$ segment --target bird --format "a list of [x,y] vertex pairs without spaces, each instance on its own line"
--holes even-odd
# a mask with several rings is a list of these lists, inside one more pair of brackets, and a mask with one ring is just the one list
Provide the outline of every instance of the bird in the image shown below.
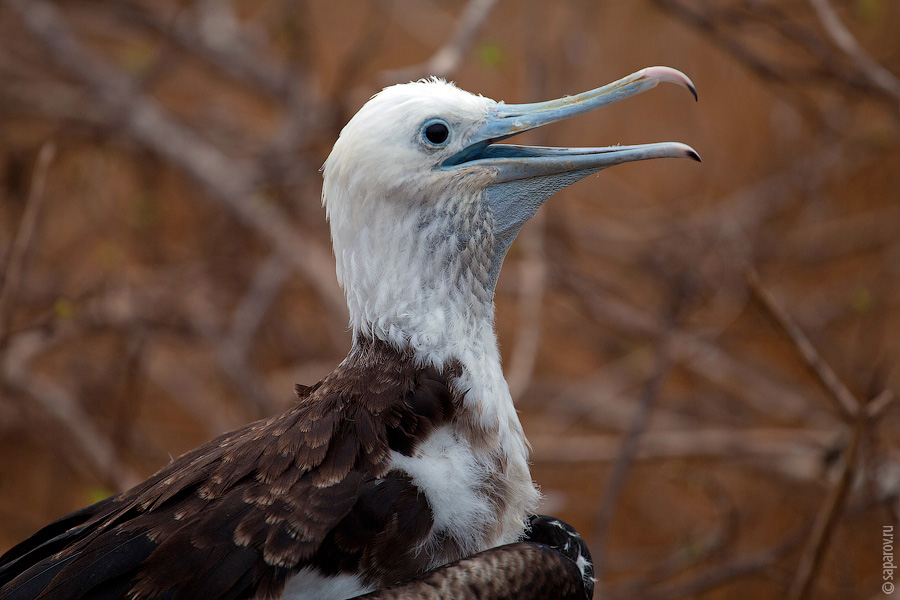
[[438,600],[442,599],[465,600],[519,600],[552,598],[556,600],[590,600],[594,594],[593,564],[587,544],[577,531],[561,519],[545,515],[529,515],[525,539],[521,542],[499,546],[435,569],[409,581],[360,596],[357,600]]
[[[501,567],[501,557],[524,551],[540,569],[544,538],[524,541],[541,497],[529,471],[529,447],[503,374],[494,322],[494,291],[504,258],[521,228],[554,193],[587,176],[620,163],[657,158],[701,158],[690,146],[675,142],[584,148],[538,147],[499,143],[520,133],[582,114],[671,81],[697,93],[688,76],[669,67],[648,67],[595,90],[544,102],[509,104],[465,91],[437,77],[387,87],[367,101],[343,128],[322,168],[322,199],[330,228],[337,276],[347,300],[352,344],[346,359],[314,386],[296,386],[297,402],[285,411],[224,434],[170,462],[144,482],[51,523],[0,557],[0,600],[110,599],[153,600],[271,598],[341,600],[440,575],[475,560]],[[575,576],[583,578],[585,563],[576,560]]]

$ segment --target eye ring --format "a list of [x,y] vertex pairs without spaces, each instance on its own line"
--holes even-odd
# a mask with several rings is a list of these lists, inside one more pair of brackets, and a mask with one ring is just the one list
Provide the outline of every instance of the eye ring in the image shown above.
[[442,119],[434,118],[425,122],[422,127],[422,136],[425,142],[430,146],[439,147],[446,145],[450,138],[450,127],[448,123]]

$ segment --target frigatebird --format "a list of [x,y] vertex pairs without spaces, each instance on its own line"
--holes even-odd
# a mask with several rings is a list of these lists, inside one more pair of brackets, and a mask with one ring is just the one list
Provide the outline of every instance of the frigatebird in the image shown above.
[[[317,385],[296,388],[300,400],[289,410],[225,434],[181,456],[132,489],[58,519],[0,557],[0,599],[43,599],[345,599],[412,580],[439,577],[469,560],[490,560],[512,543],[520,550],[539,497],[528,468],[528,445],[503,376],[494,325],[494,290],[504,257],[522,226],[552,194],[589,175],[622,162],[665,157],[700,157],[680,142],[589,148],[548,148],[498,143],[517,134],[627,98],[668,80],[696,91],[686,75],[666,67],[650,67],[590,92],[534,104],[505,104],[463,90],[436,78],[389,87],[372,97],[344,127],[323,167],[323,200],[330,225],[338,276],[349,305],[352,346],[346,359]],[[586,559],[576,569],[584,577]]]

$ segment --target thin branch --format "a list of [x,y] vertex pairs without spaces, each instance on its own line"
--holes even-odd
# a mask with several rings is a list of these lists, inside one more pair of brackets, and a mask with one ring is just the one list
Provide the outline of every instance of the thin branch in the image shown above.
[[847,497],[856,472],[860,444],[866,422],[864,415],[860,414],[852,431],[851,438],[844,453],[844,462],[840,478],[836,485],[831,488],[817,515],[811,535],[802,555],[790,589],[789,598],[793,600],[802,600],[808,596],[834,532],[837,523],[844,508]]
[[[636,349],[604,364],[601,368],[589,376],[571,383],[535,381],[527,393],[516,400],[519,407],[540,408],[557,423],[560,430],[586,420],[605,429],[609,428],[623,431],[627,429],[633,412],[634,399],[630,393],[636,386],[633,380],[633,366],[643,358],[645,347],[640,345]],[[661,430],[689,429],[696,426],[696,418],[657,408],[654,413],[653,424]],[[604,398],[602,403],[596,402],[596,398]]]
[[[788,420],[803,417],[807,422],[817,414],[811,411],[811,404],[801,392],[762,373],[746,362],[739,360],[709,341],[685,331],[673,331],[671,335],[671,357],[674,362],[681,364],[698,375],[720,386],[741,398],[749,405],[769,415]],[[646,339],[658,339],[662,334],[659,327],[650,315],[591,284],[586,278],[568,270],[554,269],[553,273],[564,278],[563,283],[576,293],[593,318],[626,334]]]
[[76,399],[70,392],[47,377],[31,372],[30,363],[54,341],[45,333],[37,330],[17,335],[10,340],[0,368],[0,376],[6,385],[37,400],[41,407],[63,427],[97,474],[108,479],[118,491],[124,491],[144,479],[118,459],[113,441],[97,428]]
[[827,34],[835,44],[852,59],[859,70],[876,86],[900,101],[900,80],[866,53],[842,22],[837,14],[827,0],[809,0]]
[[[809,31],[792,22],[786,24],[778,9],[756,1],[744,12],[725,9],[713,2],[687,2],[680,0],[651,0],[658,6],[707,37],[760,77],[780,84],[777,91],[789,97],[803,113],[824,129],[834,130],[834,124],[829,121],[815,102],[798,84],[812,84],[831,83],[842,87],[844,91],[857,94],[863,93],[882,102],[889,102],[893,111],[897,111],[897,96],[874,82],[870,76],[861,75],[855,70],[843,68],[836,53],[831,51],[828,44],[814,38]],[[816,62],[807,66],[796,67],[785,61],[772,60],[767,53],[740,39],[740,29],[748,23],[762,25],[780,35],[780,42],[790,52],[799,44]]]
[[440,77],[450,77],[458,69],[485,22],[496,4],[498,0],[469,0],[462,12],[455,30],[453,34],[447,42],[433,54],[431,58],[422,64],[384,72],[380,78],[386,83],[397,83],[417,79],[424,76],[432,75]]
[[308,232],[303,232],[288,216],[257,192],[255,188],[260,175],[251,164],[232,159],[171,118],[155,101],[140,94],[131,80],[82,47],[54,5],[44,0],[2,0],[19,15],[28,30],[58,64],[84,84],[109,117],[111,125],[118,125],[137,142],[162,156],[183,170],[214,198],[220,202],[245,224],[251,227],[276,247],[312,284],[336,323],[346,323],[346,307],[343,295],[336,284],[331,256]]
[[772,62],[768,58],[726,31],[714,11],[714,7],[706,5],[707,11],[697,9],[680,0],[651,0],[658,6],[698,31],[722,48],[760,78],[781,84],[778,91],[791,97],[791,99],[804,114],[820,125],[827,125],[817,107],[801,92],[790,87],[790,83],[804,78],[799,71]]
[[711,531],[699,538],[686,542],[665,559],[651,567],[647,575],[637,580],[617,585],[610,590],[609,597],[643,598],[645,591],[657,586],[668,580],[679,578],[689,570],[693,570],[699,565],[729,552],[730,545],[737,536],[741,518],[740,510],[730,499],[721,485],[713,480],[707,480],[702,487],[709,492],[712,500],[717,502],[720,523]]
[[889,407],[893,405],[896,399],[896,396],[891,389],[885,389],[866,404],[866,414],[869,419],[878,419]]
[[[728,561],[721,565],[708,569],[685,581],[642,593],[639,597],[643,600],[674,600],[695,597],[705,592],[719,587],[741,577],[768,569],[794,549],[802,538],[798,535],[792,535],[780,543],[772,547],[750,555],[740,556]],[[623,600],[638,597],[633,595],[625,595],[621,596],[615,593],[611,593],[610,598]]]
[[202,298],[197,298],[194,302],[189,302],[186,308],[193,328],[209,345],[223,375],[234,383],[240,392],[241,398],[249,402],[256,417],[271,415],[277,407],[267,390],[262,379],[250,366],[246,360],[246,354],[240,346],[230,342],[217,315],[216,307]]
[[0,347],[2,347],[11,323],[16,294],[28,260],[28,256],[37,227],[43,205],[47,174],[56,150],[54,142],[47,142],[40,149],[34,169],[28,199],[10,253],[7,259],[2,280],[0,284]]
[[671,364],[668,336],[663,336],[658,344],[654,367],[643,388],[639,401],[635,407],[631,421],[622,441],[619,453],[607,478],[595,517],[595,576],[600,586],[604,581],[603,573],[606,562],[604,555],[607,549],[609,535],[616,508],[623,492],[627,475],[638,454],[639,445],[649,423],[651,413],[659,396],[662,386]]
[[[667,431],[649,431],[645,433],[636,454],[637,460],[652,460],[695,457],[710,458],[762,459],[772,467],[780,469],[795,458],[801,460],[806,466],[798,479],[814,479],[820,475],[823,456],[833,449],[835,435],[833,431],[791,428],[757,428],[751,429],[699,428],[691,430]],[[570,434],[563,437],[558,435],[538,434],[529,436],[536,460],[547,463],[609,462],[615,460],[620,454],[622,436],[609,434]]]
[[259,266],[249,288],[233,313],[230,330],[224,342],[234,348],[235,355],[239,357],[246,357],[253,339],[266,314],[287,280],[289,273],[289,265],[286,258],[275,252]]
[[778,301],[763,285],[757,272],[751,268],[746,272],[746,279],[755,296],[790,338],[808,366],[818,378],[828,393],[840,415],[847,421],[854,421],[859,411],[859,403],[850,391],[837,376],[831,368],[818,352],[813,344],[787,311]]

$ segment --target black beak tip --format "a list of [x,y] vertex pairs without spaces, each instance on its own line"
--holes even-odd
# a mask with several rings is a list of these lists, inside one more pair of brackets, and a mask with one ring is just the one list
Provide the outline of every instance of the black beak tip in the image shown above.
[[687,152],[687,157],[692,159],[698,162],[702,162],[702,159],[698,153],[692,149]]
[[693,84],[689,84],[687,87],[692,94],[695,100],[695,102],[699,100],[698,98],[698,94],[696,88]]

